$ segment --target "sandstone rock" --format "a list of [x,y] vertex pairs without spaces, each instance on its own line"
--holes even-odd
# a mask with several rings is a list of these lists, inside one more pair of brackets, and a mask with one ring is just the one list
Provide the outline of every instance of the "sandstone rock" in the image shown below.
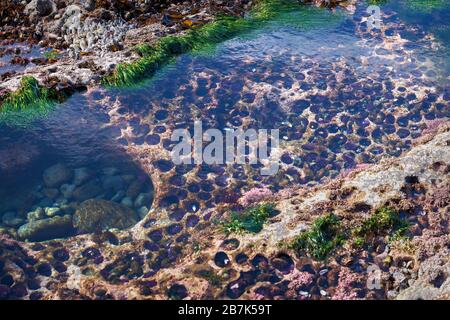
[[137,197],[143,185],[143,183],[139,180],[135,180],[135,181],[131,183],[127,190],[127,193],[126,193],[128,197],[133,198]]
[[81,14],[82,10],[79,6],[75,5],[69,5],[65,10],[62,19],[67,18]]
[[18,231],[18,235],[21,240],[38,241],[44,241],[57,238],[62,238],[67,237],[73,235],[73,231],[72,218],[70,215],[67,215],[62,217],[58,216],[51,218],[41,220],[33,221],[21,226]]
[[134,175],[128,174],[126,174],[121,176],[125,183],[129,184],[133,182],[134,180],[135,182],[136,177]]
[[73,4],[66,7],[64,12],[60,18],[49,23],[47,27],[48,31],[54,33],[60,34],[66,32],[71,29],[75,30],[79,24],[81,16],[82,10],[79,6]]
[[59,194],[59,190],[55,188],[47,188],[43,190],[44,195],[48,198],[53,200],[57,198]]
[[60,207],[61,213],[60,211],[59,215],[68,215],[66,214],[73,215],[75,213],[77,206],[75,203],[71,203],[69,204],[61,205]]
[[67,182],[71,180],[73,176],[73,172],[63,164],[57,164],[51,167],[50,167],[44,171],[43,178],[45,185],[50,188],[58,187],[62,184]]
[[111,199],[111,201],[118,202],[120,202],[125,196],[126,195],[124,191],[122,190],[120,191],[118,191]]
[[103,173],[108,176],[112,176],[117,174],[118,173],[118,169],[113,167],[108,167],[103,169]]
[[73,216],[73,223],[79,233],[87,233],[110,229],[111,228],[125,229],[130,227],[139,221],[139,217],[137,213],[123,205],[111,201],[92,199],[82,203]]

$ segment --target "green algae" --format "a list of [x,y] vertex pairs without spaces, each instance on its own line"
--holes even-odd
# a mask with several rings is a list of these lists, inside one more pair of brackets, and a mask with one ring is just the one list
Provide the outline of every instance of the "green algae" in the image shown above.
[[196,272],[196,275],[208,281],[208,283],[212,285],[213,286],[218,287],[222,284],[224,280],[227,280],[224,277],[218,274],[212,269],[206,269]]
[[212,44],[216,44],[237,35],[243,29],[249,27],[249,23],[246,19],[242,19],[231,17],[219,17],[217,20],[197,30],[192,30],[183,35],[175,36],[167,36],[159,39],[155,45],[141,45],[135,49],[142,56],[136,62],[119,64],[111,75],[105,78],[103,82],[108,85],[115,86],[130,86],[141,80],[147,75],[151,75],[159,69],[172,61],[175,57],[184,53],[198,51]]
[[325,260],[335,249],[338,245],[342,244],[345,238],[340,228],[341,225],[340,220],[335,214],[330,214],[316,219],[309,230],[303,232],[292,241],[289,246],[290,248],[307,254],[313,258],[319,260]]
[[57,60],[59,55],[57,51],[53,49],[52,49],[48,51],[43,54],[44,57],[49,60]]
[[353,230],[353,234],[359,237],[362,237],[366,239],[371,236],[376,236],[381,235],[384,233],[390,233],[393,238],[398,238],[403,236],[406,232],[410,226],[405,220],[400,218],[399,214],[395,211],[391,209],[386,207],[382,207],[376,211],[374,215],[365,220],[361,225]]
[[311,28],[326,25],[332,22],[340,21],[340,14],[332,15],[324,10],[319,8],[300,6],[298,2],[285,0],[260,0],[246,17],[219,16],[215,21],[198,28],[190,30],[181,35],[171,35],[160,38],[154,45],[144,44],[138,46],[134,49],[141,57],[134,62],[118,64],[112,74],[103,79],[103,84],[107,86],[127,87],[132,86],[147,77],[151,76],[160,69],[173,61],[178,56],[186,53],[211,54],[216,46],[225,41],[248,33],[274,21],[279,25],[288,25],[292,27]]
[[1,111],[21,111],[27,108],[46,105],[52,99],[56,98],[56,94],[51,90],[39,85],[38,81],[34,77],[28,76],[24,76],[21,80],[19,88],[15,92],[8,95],[4,101],[1,107]]
[[25,125],[37,118],[47,115],[57,101],[59,100],[57,92],[53,89],[49,89],[41,86],[35,78],[30,76],[24,76],[21,80],[19,88],[14,92],[7,95],[0,107],[0,121],[7,124],[18,125]]
[[308,230],[302,232],[289,243],[288,247],[298,252],[306,254],[314,259],[323,261],[327,259],[336,249],[347,241],[355,248],[362,248],[372,239],[379,236],[388,236],[388,242],[403,241],[408,240],[407,235],[410,225],[407,221],[401,218],[398,212],[386,207],[383,207],[375,211],[373,215],[363,221],[357,226],[353,228],[347,228],[343,226],[339,217],[333,214],[329,214],[316,219]]
[[238,234],[247,233],[245,232],[253,233],[257,233],[261,231],[264,225],[275,210],[274,204],[267,204],[265,203],[245,209],[243,212],[232,212],[230,218],[226,220],[219,223],[221,227],[223,233],[228,235],[233,233]]

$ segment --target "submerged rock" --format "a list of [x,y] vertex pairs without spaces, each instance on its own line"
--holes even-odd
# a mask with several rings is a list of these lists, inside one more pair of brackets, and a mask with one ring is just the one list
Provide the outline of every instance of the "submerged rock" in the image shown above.
[[15,212],[6,212],[2,217],[2,223],[6,226],[11,227],[15,227],[19,226],[24,223],[24,219],[21,218],[17,216]]
[[75,186],[79,186],[81,185],[90,179],[94,174],[89,168],[83,167],[82,168],[78,168],[74,170],[74,180],[73,182]]
[[65,199],[70,199],[75,188],[75,185],[65,184],[61,186],[60,190],[62,194]]
[[112,190],[116,192],[121,191],[119,190],[123,189],[124,184],[123,179],[119,176],[108,176],[104,178],[102,184],[103,184],[103,188],[107,190]]
[[47,207],[49,208],[45,208],[45,212],[46,216],[51,217],[52,217],[59,214],[61,210],[60,208],[56,207]]
[[134,203],[135,208],[141,208],[141,207],[150,205],[152,201],[152,194],[150,193],[140,193],[136,199]]
[[122,199],[121,204],[127,207],[132,208],[133,206],[133,202],[131,198],[130,197],[126,197]]
[[98,182],[94,180],[91,181],[75,189],[72,194],[73,198],[77,201],[81,202],[90,199],[94,198],[100,194],[101,194],[103,190]]
[[144,219],[147,215],[149,211],[150,210],[146,207],[144,206],[142,207],[137,210],[139,215],[141,219]]
[[137,213],[123,205],[111,201],[92,199],[93,200],[88,200],[82,203],[73,216],[73,222],[79,233],[88,233],[113,228],[124,229],[128,228],[137,223],[140,219]]
[[74,231],[72,223],[72,217],[69,215],[67,215],[62,217],[58,216],[51,218],[41,220],[33,221],[21,226],[18,230],[18,234],[19,238],[23,240],[27,240],[36,242],[40,241],[44,241],[57,238],[62,238],[67,237],[73,235]]
[[63,164],[60,164],[60,163],[46,169],[43,175],[43,179],[46,186],[50,188],[58,187],[64,183],[68,182],[72,179],[73,175],[73,172]]
[[45,212],[43,208],[41,207],[37,207],[36,209],[27,213],[27,218],[29,221],[33,221],[43,219],[45,216]]

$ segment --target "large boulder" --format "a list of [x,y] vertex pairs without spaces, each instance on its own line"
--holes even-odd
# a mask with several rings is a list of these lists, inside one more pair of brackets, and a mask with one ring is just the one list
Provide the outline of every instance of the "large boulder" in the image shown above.
[[43,178],[45,185],[50,188],[60,187],[63,184],[70,181],[72,179],[73,175],[73,171],[68,168],[63,164],[60,163],[50,167],[44,171]]
[[56,7],[55,3],[51,0],[32,0],[25,8],[25,13],[29,15],[38,16],[44,17],[49,15],[55,11]]
[[90,233],[114,228],[121,229],[125,229],[130,227],[137,223],[140,219],[139,215],[136,212],[125,206],[114,202],[105,200],[92,199],[84,202],[79,206],[73,217],[73,224],[79,233]]
[[72,223],[72,218],[70,215],[62,216],[54,216],[56,217],[40,220],[32,221],[26,224],[21,226],[18,230],[18,235],[21,240],[27,240],[36,242],[39,241],[44,241],[59,238],[64,238],[70,236],[74,234],[74,229]]
[[78,168],[74,170],[74,180],[73,182],[75,186],[79,186],[86,182],[94,176],[95,174],[91,169],[84,167],[80,168]]

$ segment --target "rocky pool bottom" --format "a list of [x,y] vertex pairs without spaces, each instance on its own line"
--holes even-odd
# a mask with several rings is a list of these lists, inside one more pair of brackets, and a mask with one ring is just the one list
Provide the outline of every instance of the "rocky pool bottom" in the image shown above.
[[131,166],[111,167],[94,166],[73,168],[61,163],[57,163],[45,169],[40,177],[33,179],[31,184],[26,185],[23,181],[12,181],[19,176],[5,176],[0,191],[2,198],[0,202],[1,214],[0,232],[8,234],[23,241],[44,241],[59,238],[65,238],[78,234],[99,232],[109,229],[125,229],[133,226],[147,215],[153,201],[153,186],[149,177],[139,170]]
[[[385,159],[379,164],[356,169],[319,187],[294,189],[265,200],[275,204],[276,214],[269,216],[259,232],[224,233],[219,220],[224,221],[230,217],[230,205],[217,206],[209,220],[196,221],[184,226],[173,224],[164,219],[164,209],[156,210],[133,228],[121,231],[108,231],[39,243],[27,243],[19,242],[6,235],[0,235],[0,299],[297,299],[450,299],[448,247],[450,188],[449,178],[450,166],[450,127],[447,122],[420,139],[411,150],[396,159]],[[304,230],[320,230],[335,244],[326,259],[318,259],[311,248],[294,245],[292,241],[304,236],[311,237],[311,232]],[[334,241],[337,234],[360,235],[359,239],[344,236],[342,241]],[[398,232],[397,221],[402,221],[402,233]],[[377,279],[371,278],[371,270],[376,270]],[[380,287],[368,287],[368,283],[379,283]]]

